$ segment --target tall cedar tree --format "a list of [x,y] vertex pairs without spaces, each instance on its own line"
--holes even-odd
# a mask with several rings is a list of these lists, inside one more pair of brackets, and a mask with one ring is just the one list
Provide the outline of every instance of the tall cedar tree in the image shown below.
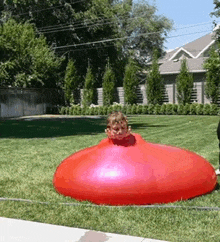
[[109,61],[106,66],[106,69],[103,78],[103,86],[102,84],[103,90],[103,104],[106,106],[113,104],[114,99],[115,85],[115,75],[109,63]]
[[139,83],[138,78],[138,71],[139,69],[135,62],[132,58],[130,58],[128,63],[125,68],[125,72],[123,84],[124,92],[125,103],[128,104],[135,104],[137,100],[137,87]]
[[147,96],[148,104],[161,104],[163,101],[164,85],[164,81],[160,74],[159,70],[158,59],[158,51],[155,49],[153,53],[153,57],[152,64],[151,68],[147,77],[146,86],[146,92]]
[[76,68],[73,60],[71,58],[68,62],[67,66],[64,80],[64,84],[63,89],[64,89],[65,97],[67,104],[74,103],[76,102],[76,98],[77,92],[78,83],[79,77],[78,79]]
[[209,58],[205,61],[204,66],[205,69],[207,70],[206,75],[206,80],[205,93],[207,97],[211,99],[211,102],[217,104],[218,99],[219,95],[220,79],[220,57],[219,52],[212,48],[210,52],[210,54]]
[[87,69],[87,71],[84,85],[83,94],[83,106],[90,106],[90,105],[95,103],[95,96],[96,98],[95,91],[96,91],[94,86],[95,80],[93,73],[92,75],[92,70],[90,66],[90,64]]
[[177,99],[179,104],[183,104],[184,105],[191,102],[191,98],[193,87],[193,75],[189,73],[189,72],[186,59],[184,59],[181,61],[181,65],[180,72],[177,77],[176,79],[177,89]]

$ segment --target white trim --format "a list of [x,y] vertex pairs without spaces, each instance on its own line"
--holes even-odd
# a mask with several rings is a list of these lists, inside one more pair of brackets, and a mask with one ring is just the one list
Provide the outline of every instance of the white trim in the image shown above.
[[189,55],[190,57],[195,58],[193,55],[182,47],[175,53],[174,54],[169,60],[169,61],[173,59],[180,51],[183,51]]
[[194,58],[197,58],[204,52],[212,45],[215,43],[215,40],[212,40],[202,51]]
[[[160,72],[161,75],[177,74],[181,73],[179,72],[181,71],[174,71],[172,72]],[[189,73],[204,73],[207,71],[205,70],[191,70],[193,71],[189,70]]]

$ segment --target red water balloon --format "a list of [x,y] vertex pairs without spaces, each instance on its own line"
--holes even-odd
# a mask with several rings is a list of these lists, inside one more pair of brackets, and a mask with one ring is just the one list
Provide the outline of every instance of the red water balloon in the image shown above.
[[53,183],[57,192],[65,196],[69,196],[78,200],[87,200],[97,204],[122,205],[130,205],[134,204],[138,205],[160,203],[165,203],[188,199],[211,192],[215,187],[217,183],[217,177],[214,169],[208,161],[202,157],[190,151],[174,147],[146,142],[139,134],[131,134],[128,138],[121,141],[107,138],[103,140],[97,145],[84,149],[73,154],[64,160],[58,167],[54,175]]

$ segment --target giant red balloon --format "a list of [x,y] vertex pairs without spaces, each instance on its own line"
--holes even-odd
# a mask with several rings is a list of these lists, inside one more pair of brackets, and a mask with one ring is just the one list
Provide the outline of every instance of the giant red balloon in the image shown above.
[[112,140],[107,138],[101,141],[98,145],[87,148],[73,154],[64,160],[58,167],[55,173],[53,182],[55,188],[58,193],[68,196],[78,200],[87,200],[97,204],[122,205],[164,203],[173,202],[187,199],[211,192],[215,187],[217,183],[217,179],[215,171],[208,161],[202,157],[190,151],[174,147],[146,142],[139,134],[132,134],[124,141]]

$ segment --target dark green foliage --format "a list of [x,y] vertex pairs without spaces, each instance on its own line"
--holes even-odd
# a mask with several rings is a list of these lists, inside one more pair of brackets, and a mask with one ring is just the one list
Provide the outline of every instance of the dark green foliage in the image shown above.
[[218,108],[217,104],[211,104],[210,107],[210,115],[218,115]]
[[196,108],[196,114],[199,115],[203,115],[204,104],[198,104],[198,106]]
[[64,58],[58,58],[48,45],[45,37],[41,36],[39,38],[33,25],[27,22],[23,23],[17,23],[14,19],[10,19],[0,26],[0,86],[27,87],[34,87],[55,88],[60,86],[60,68]]
[[131,110],[131,114],[137,114],[137,105],[135,104],[133,104]]
[[114,100],[115,85],[115,81],[116,79],[113,71],[108,61],[108,65],[107,63],[105,71],[103,78],[103,85],[102,83],[103,91],[103,103],[105,106],[112,105]]
[[190,115],[196,115],[196,112],[198,105],[197,103],[194,103],[190,105]]
[[206,115],[210,115],[210,104],[205,104],[203,110],[203,114]]
[[143,105],[142,112],[142,114],[148,114],[148,105]]
[[94,88],[95,80],[94,76],[93,76],[91,67],[89,66],[87,70],[83,92],[83,106],[90,106],[90,105],[95,103],[95,99],[96,95],[95,96],[96,89]]
[[147,99],[149,104],[162,104],[163,100],[164,85],[164,81],[160,74],[159,70],[158,57],[158,53],[156,49],[155,48],[153,56],[152,65],[148,73],[146,83],[146,89]]
[[162,104],[160,110],[160,114],[164,115],[165,113],[166,115],[166,104]]
[[154,114],[157,115],[161,114],[161,106],[158,104],[157,103],[154,107]]
[[137,114],[142,114],[143,105],[137,105]]
[[129,62],[126,66],[125,71],[123,84],[124,92],[125,103],[128,104],[135,104],[136,102],[137,96],[136,92],[138,84],[138,75],[137,77],[138,72],[138,68],[135,62],[131,57],[129,60]]
[[190,114],[190,105],[191,104],[187,103],[184,105],[183,114],[186,115]]
[[181,63],[181,67],[180,72],[177,77],[176,81],[177,85],[177,95],[178,103],[181,104],[186,105],[184,104],[190,103],[193,86],[193,78],[192,74],[190,74],[188,70],[187,63],[186,59],[183,59]]
[[130,104],[126,105],[126,114],[129,115],[127,114],[132,114],[132,106],[133,105]]
[[210,99],[212,103],[217,104],[218,99],[219,95],[220,79],[220,59],[219,52],[212,48],[210,52],[210,57],[206,60],[204,64],[204,68],[207,70],[206,75],[206,80],[205,91],[206,97]]
[[173,113],[173,104],[168,103],[167,105],[166,103],[166,115],[172,115]]
[[182,104],[178,104],[178,108],[177,111],[178,115],[183,115],[184,113],[184,105]]
[[154,104],[149,104],[148,107],[148,114],[154,114]]
[[67,104],[74,103],[75,103],[75,95],[73,94],[76,94],[79,83],[79,78],[78,78],[74,62],[72,59],[70,59],[67,65],[64,81],[63,89],[64,91],[65,97]]
[[177,104],[173,104],[172,106],[173,112],[174,115],[178,113],[178,105]]

